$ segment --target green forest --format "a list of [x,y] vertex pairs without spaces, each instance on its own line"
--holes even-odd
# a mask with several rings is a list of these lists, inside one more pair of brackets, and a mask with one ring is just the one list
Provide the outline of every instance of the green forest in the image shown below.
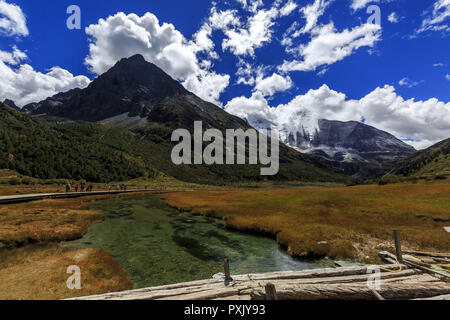
[[[133,157],[120,147],[129,144],[124,142],[132,139],[131,133],[123,132],[112,134],[106,129],[98,125],[85,123],[74,123],[55,125],[50,126],[39,122],[27,115],[1,104],[0,109],[0,168],[14,170],[23,175],[43,179],[72,179],[79,180],[83,179],[94,182],[122,181],[143,176],[154,171],[140,159]],[[116,141],[115,145],[111,145],[106,141],[102,141],[102,137],[109,137],[109,141]]]

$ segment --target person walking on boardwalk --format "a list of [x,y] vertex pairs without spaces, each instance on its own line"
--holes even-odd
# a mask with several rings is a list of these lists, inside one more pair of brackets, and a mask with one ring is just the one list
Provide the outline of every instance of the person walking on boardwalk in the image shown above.
[[85,191],[85,187],[86,185],[84,181],[82,182],[81,183],[81,192],[84,192]]
[[69,193],[71,188],[70,183],[67,183],[66,186],[66,193]]
[[77,194],[79,187],[78,183],[75,187],[75,191]]

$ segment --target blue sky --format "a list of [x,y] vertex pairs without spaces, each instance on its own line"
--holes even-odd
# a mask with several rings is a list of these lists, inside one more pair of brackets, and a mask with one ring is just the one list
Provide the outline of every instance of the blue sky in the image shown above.
[[[83,87],[123,56],[140,53],[180,81],[189,89],[203,98],[224,106],[230,112],[248,118],[259,116],[282,122],[305,108],[324,117],[340,120],[359,120],[363,118],[370,124],[391,132],[402,139],[415,141],[418,148],[449,137],[450,65],[450,0],[282,0],[270,1],[254,0],[182,1],[176,0],[154,1],[135,0],[131,1],[65,1],[0,0],[0,72],[4,88],[0,90],[0,99],[12,98],[22,105],[77,86]],[[66,8],[74,3],[81,8],[81,30],[68,30]],[[381,25],[379,29],[369,26],[367,8],[375,4],[380,10]],[[290,106],[278,110],[279,115],[272,112],[280,105]],[[328,100],[339,101],[340,107],[329,104]],[[424,133],[424,126],[435,126]],[[112,17],[100,23],[98,19]],[[151,31],[156,25],[159,31]]]

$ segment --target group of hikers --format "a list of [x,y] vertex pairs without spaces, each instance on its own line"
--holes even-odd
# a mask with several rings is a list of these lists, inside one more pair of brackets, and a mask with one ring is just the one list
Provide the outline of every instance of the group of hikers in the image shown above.
[[[93,186],[91,183],[90,185],[86,187],[86,183],[84,182],[79,183],[81,184],[76,184],[74,187],[69,183],[66,184],[66,193],[74,192],[77,193],[80,191],[81,192],[92,192],[93,190]],[[121,184],[116,186],[116,190],[125,191],[127,190],[127,186],[125,184]],[[109,185],[108,187],[108,191],[109,191],[113,190],[113,186]]]
[[[73,191],[77,193],[80,189],[80,192],[92,192],[93,188],[92,184],[86,187],[86,183],[82,182],[81,184],[76,184]],[[70,183],[67,183],[66,186],[66,193],[68,193],[72,191],[72,187]]]

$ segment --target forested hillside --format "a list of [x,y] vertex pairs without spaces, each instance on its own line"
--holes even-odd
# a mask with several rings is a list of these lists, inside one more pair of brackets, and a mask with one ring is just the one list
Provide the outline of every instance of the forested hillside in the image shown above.
[[114,138],[118,146],[112,146],[99,139],[107,130],[96,124],[69,124],[50,126],[40,123],[29,116],[4,105],[0,103],[0,168],[15,170],[21,174],[43,179],[63,178],[68,179],[84,179],[95,182],[105,181],[120,181],[135,178],[142,176],[151,169],[140,158],[134,158],[120,148],[120,141],[132,139],[131,133],[118,130],[115,134],[108,133],[109,139]]
[[391,172],[393,174],[408,177],[428,176],[433,177],[449,175],[450,173],[450,139],[446,139],[424,150],[419,151],[399,163],[396,169]]

